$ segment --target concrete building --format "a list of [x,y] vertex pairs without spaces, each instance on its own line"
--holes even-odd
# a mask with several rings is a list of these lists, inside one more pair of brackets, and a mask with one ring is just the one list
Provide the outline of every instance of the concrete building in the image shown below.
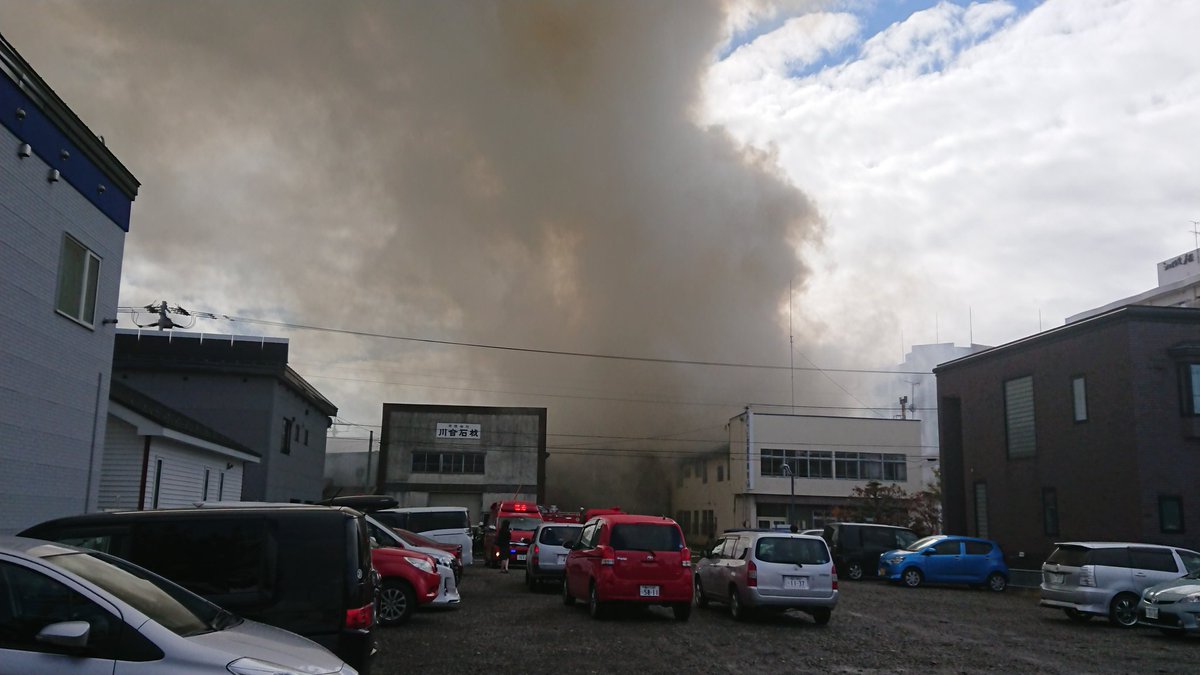
[[938,366],[935,370],[940,400],[942,470],[946,532],[998,539],[1013,566],[1037,567],[1058,540],[1142,541],[1200,548],[1200,501],[1194,488],[1200,484],[1200,309],[1128,306]]
[[728,421],[729,443],[679,462],[672,497],[672,508],[692,547],[708,545],[715,534],[732,527],[785,527],[792,521],[802,529],[822,526],[836,507],[851,504],[852,491],[872,480],[899,486],[911,493],[921,490],[921,466],[925,461],[920,448],[920,424],[917,420],[811,416],[748,411]]
[[150,331],[119,330],[113,357],[113,378],[259,454],[261,462],[245,464],[241,498],[248,501],[311,502],[321,499],[325,459],[326,434],[338,409],[288,365],[288,340],[274,338]]
[[100,510],[138,510],[189,506],[197,502],[241,501],[244,466],[261,462],[259,454],[116,380],[110,384],[109,417],[105,435],[104,460],[101,471],[98,506]]
[[545,501],[546,408],[521,408],[400,404],[384,404],[376,493],[395,495],[402,506],[462,506],[468,508],[472,523],[480,522],[482,513],[495,501],[510,500]]
[[1069,317],[1065,323],[1073,323],[1102,314],[1127,305],[1143,305],[1167,307],[1200,307],[1200,249],[1196,249],[1158,263],[1157,268],[1158,287]]
[[0,510],[0,533],[11,533],[50,518],[95,511],[107,409],[113,339],[124,245],[139,182],[54,92],[5,39],[0,36],[0,289],[0,427],[0,494],[4,494],[4,508]]

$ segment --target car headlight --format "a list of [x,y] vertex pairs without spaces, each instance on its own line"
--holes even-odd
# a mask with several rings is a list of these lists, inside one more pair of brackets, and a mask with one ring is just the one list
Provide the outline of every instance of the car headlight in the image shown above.
[[1184,597],[1179,601],[1182,603],[1200,603],[1200,593],[1194,593]]
[[405,560],[411,565],[427,573],[434,573],[435,569],[433,565],[430,561],[422,559],[410,558],[406,557]]
[[905,560],[905,556],[898,556],[887,559],[886,562],[893,565],[901,563]]
[[274,663],[253,658],[240,658],[227,665],[227,670],[234,675],[307,675],[306,671],[291,668]]

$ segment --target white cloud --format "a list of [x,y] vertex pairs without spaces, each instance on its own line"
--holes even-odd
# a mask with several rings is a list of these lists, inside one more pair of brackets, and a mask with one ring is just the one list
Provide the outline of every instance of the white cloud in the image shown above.
[[[728,128],[743,143],[775,150],[793,181],[813,197],[829,225],[824,249],[804,252],[821,272],[807,287],[801,312],[856,354],[893,359],[901,330],[908,343],[955,339],[999,344],[1061,323],[1065,316],[1153,287],[1155,263],[1191,247],[1190,223],[1198,211],[1189,177],[1200,148],[1193,124],[1200,110],[1200,52],[1194,49],[1189,30],[1200,23],[1200,3],[1123,0],[1082,3],[1052,0],[1019,17],[1011,4],[937,5],[868,39],[850,62],[792,78],[776,38],[765,34],[733,55],[764,70],[757,78],[721,63],[713,67],[706,86],[705,120]],[[810,47],[791,46],[787,54],[811,54],[834,43],[817,40]],[[812,21],[829,22],[834,15],[820,14]]]

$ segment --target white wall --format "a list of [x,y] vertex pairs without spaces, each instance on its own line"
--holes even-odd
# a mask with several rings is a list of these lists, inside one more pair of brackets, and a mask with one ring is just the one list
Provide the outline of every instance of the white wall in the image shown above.
[[[243,476],[243,463],[213,452],[196,448],[178,441],[152,435],[146,472],[144,508],[154,508],[157,460],[162,459],[162,477],[158,482],[158,508],[188,507],[198,501],[240,501]],[[133,426],[110,415],[106,440],[106,459],[102,470],[99,508],[103,510],[137,509],[141,481],[145,436],[138,436]],[[207,497],[203,493],[205,468],[210,471]],[[224,478],[223,490],[221,483],[222,474]]]

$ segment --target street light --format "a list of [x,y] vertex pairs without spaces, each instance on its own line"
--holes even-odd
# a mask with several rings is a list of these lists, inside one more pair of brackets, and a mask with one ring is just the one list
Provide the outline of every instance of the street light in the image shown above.
[[794,513],[795,491],[794,481],[795,477],[794,472],[788,463],[782,463],[782,469],[785,475],[790,478],[790,499],[788,513],[788,520],[789,526],[793,526],[795,524]]

